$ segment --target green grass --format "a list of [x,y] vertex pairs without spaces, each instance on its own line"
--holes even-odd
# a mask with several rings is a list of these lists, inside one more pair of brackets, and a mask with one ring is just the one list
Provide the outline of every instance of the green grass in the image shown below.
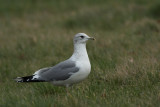
[[[126,107],[159,107],[160,105],[160,16],[158,12],[160,12],[160,4],[159,0],[118,0],[83,0],[79,1],[71,0],[62,1],[58,0],[51,1],[51,0],[44,1],[40,0],[5,0],[0,2],[0,81],[0,106],[33,107],[42,107],[47,106],[51,107],[55,106],[80,107],[107,107],[105,106],[114,107]],[[49,83],[35,83],[27,84],[23,83],[19,84],[12,80],[18,76],[24,76],[29,75],[41,68],[54,65],[70,57],[73,51],[72,39],[77,32],[83,32],[96,38],[96,41],[87,43],[87,48],[92,67],[91,73],[87,79],[79,84],[75,85],[69,89],[69,93],[66,93],[65,87],[56,87]],[[63,53],[65,49],[67,53]]]

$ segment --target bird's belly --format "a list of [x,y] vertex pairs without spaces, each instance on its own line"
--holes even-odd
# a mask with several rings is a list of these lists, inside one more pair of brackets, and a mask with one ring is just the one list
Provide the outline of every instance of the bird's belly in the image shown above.
[[52,83],[55,85],[70,85],[81,82],[82,81],[86,78],[88,77],[86,76],[88,76],[90,72],[90,68],[86,69],[85,70],[83,69],[82,69],[75,73],[70,76],[67,80],[61,81],[53,81]]
[[80,82],[86,78],[87,78],[87,77],[89,74],[91,70],[91,66],[89,62],[82,62],[84,63],[80,62],[77,62],[77,65],[80,65],[78,67],[80,68],[78,72],[74,73],[67,79],[63,81],[64,80],[60,81],[53,81],[52,83],[55,85],[70,85]]
[[85,61],[81,62],[77,62],[77,65],[79,65],[79,69],[80,68],[78,72],[73,74],[70,78],[72,80],[76,82],[79,82],[85,79],[89,74],[91,70],[91,66],[89,61],[83,62]]
[[69,81],[71,81],[73,83],[77,83],[85,79],[86,77],[87,79],[88,74],[89,76],[90,70],[86,71],[80,71],[82,70],[79,71],[71,76],[68,80]]

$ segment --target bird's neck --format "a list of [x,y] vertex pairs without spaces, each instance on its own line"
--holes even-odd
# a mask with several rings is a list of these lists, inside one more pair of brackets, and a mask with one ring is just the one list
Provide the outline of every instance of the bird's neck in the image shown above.
[[78,60],[76,59],[81,60],[88,59],[89,60],[86,48],[86,43],[82,43],[84,44],[74,44],[74,51],[72,56],[71,57],[72,60],[76,60],[74,59]]

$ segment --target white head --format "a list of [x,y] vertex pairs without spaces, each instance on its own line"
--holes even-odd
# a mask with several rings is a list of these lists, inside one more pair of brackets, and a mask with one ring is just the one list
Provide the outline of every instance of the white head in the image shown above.
[[74,43],[79,44],[84,44],[89,40],[96,40],[92,37],[89,37],[87,34],[83,33],[79,33],[75,35],[74,40],[73,38]]

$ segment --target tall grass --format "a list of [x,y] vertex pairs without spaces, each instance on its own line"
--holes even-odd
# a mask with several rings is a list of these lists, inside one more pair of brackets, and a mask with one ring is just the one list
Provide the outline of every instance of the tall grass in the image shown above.
[[[89,0],[84,0],[78,1],[70,0],[66,1],[52,0],[45,1],[39,0],[29,0],[25,1],[15,0],[13,1],[7,0],[3,1],[0,1],[0,29],[0,106],[26,106],[41,107],[48,106],[97,106],[101,107],[106,106],[149,106],[156,107],[160,106],[160,35],[160,18],[158,13],[159,9],[159,1],[157,0],[149,1],[151,0],[128,0],[115,1],[109,0],[97,0],[93,1]],[[30,75],[40,68],[54,65],[70,57],[73,51],[72,38],[77,32],[83,32],[96,38],[96,42],[87,42],[87,48],[92,67],[92,71],[88,78],[85,81],[70,88],[67,94],[65,87],[55,87],[48,83],[19,84],[13,81],[14,77]]]

